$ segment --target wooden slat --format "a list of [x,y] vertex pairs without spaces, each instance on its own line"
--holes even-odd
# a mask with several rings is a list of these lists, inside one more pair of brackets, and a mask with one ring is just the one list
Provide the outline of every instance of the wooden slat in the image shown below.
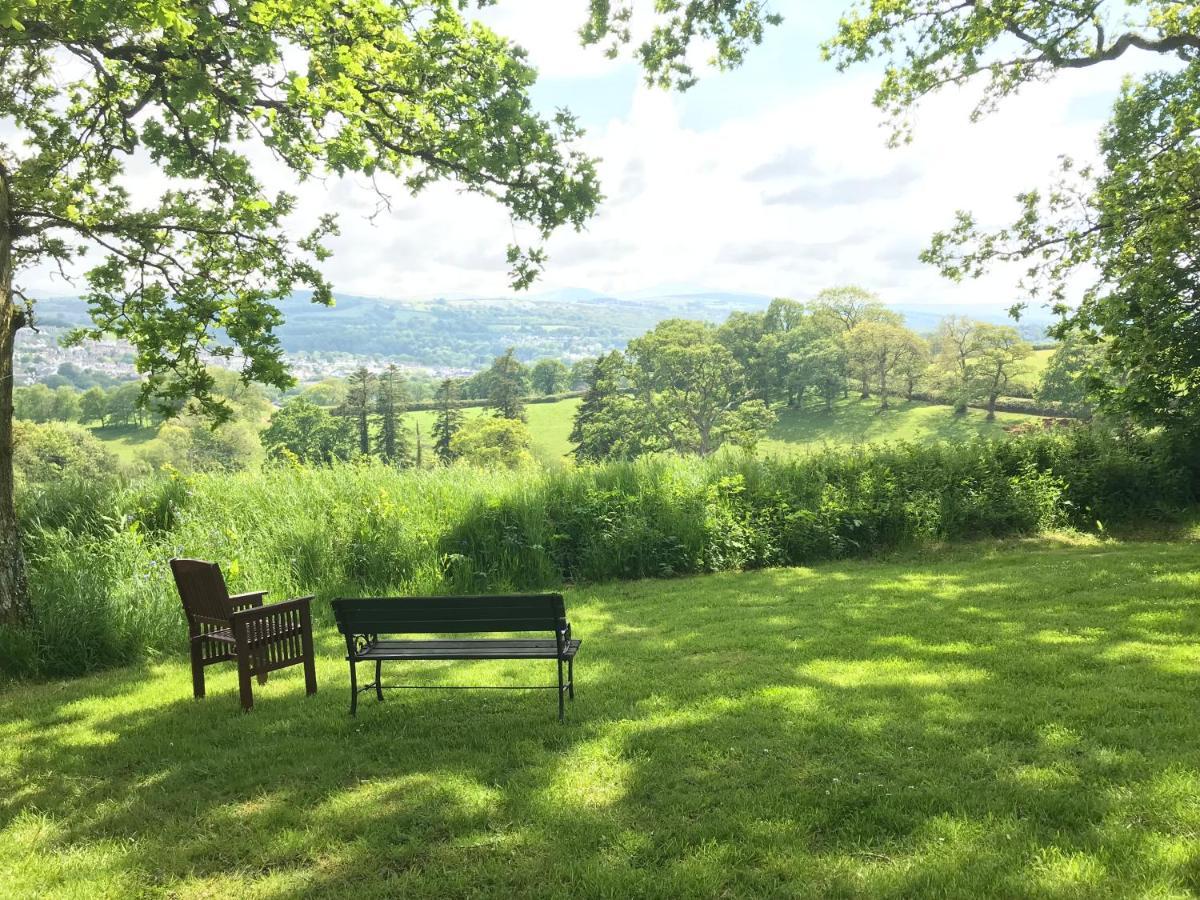
[[[458,641],[452,640],[427,640],[423,641],[378,641],[356,655],[359,660],[426,660],[449,659],[467,660],[474,659],[557,659],[557,646],[554,641],[537,640],[517,641],[485,640]],[[564,658],[569,659],[577,654],[581,641],[572,639],[565,649]]]

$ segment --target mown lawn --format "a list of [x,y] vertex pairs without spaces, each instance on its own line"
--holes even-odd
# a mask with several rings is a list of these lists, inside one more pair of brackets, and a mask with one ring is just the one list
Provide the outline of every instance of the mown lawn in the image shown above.
[[[211,676],[208,700],[194,702],[181,658],[68,682],[12,687],[0,696],[0,892],[3,896],[368,897],[1189,896],[1200,890],[1200,547],[1194,540],[1120,544],[1064,536],[886,560],[571,590],[567,604],[583,644],[577,669],[579,689],[565,727],[556,722],[552,692],[405,691],[346,715],[346,675],[334,634],[322,625],[318,696],[305,699],[298,670],[271,678],[251,715],[239,713],[232,672]],[[391,680],[430,684],[522,684],[553,677],[549,664],[423,664],[394,665]]]

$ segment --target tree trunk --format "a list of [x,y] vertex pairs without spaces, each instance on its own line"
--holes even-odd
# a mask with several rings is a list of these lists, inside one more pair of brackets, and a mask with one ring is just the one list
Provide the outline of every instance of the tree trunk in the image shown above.
[[6,170],[0,164],[0,624],[21,624],[28,621],[31,613],[28,596],[25,565],[14,501],[13,428],[14,345],[16,332],[25,324],[24,312],[17,307],[12,291],[12,254],[13,232],[10,212],[8,176]]
[[989,394],[987,409],[986,421],[990,422],[995,420],[995,408],[998,395],[994,393]]
[[887,372],[885,368],[881,367],[879,374],[880,378],[880,386],[881,402],[880,411],[884,411],[889,410],[888,392],[887,383]]

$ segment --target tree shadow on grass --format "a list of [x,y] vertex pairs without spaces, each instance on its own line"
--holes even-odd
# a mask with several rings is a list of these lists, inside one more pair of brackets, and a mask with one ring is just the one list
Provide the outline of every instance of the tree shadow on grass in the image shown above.
[[[660,896],[888,894],[1027,895],[1200,890],[1197,719],[1200,708],[1200,610],[1188,548],[1142,544],[1135,552],[1107,547],[1008,554],[965,568],[953,560],[857,565],[618,585],[571,594],[567,603],[580,636],[579,694],[565,727],[555,721],[551,694],[400,691],[347,717],[344,667],[336,635],[321,634],[321,693],[305,700],[295,671],[271,678],[251,716],[237,713],[231,674],[216,675],[206,702],[188,699],[186,671],[179,665],[27,690],[0,702],[7,723],[19,703],[23,725],[8,729],[14,759],[1,772],[0,829],[42,861],[29,864],[78,889],[90,853],[144,891],[310,896],[604,895]],[[387,678],[428,684],[525,683],[553,676],[550,666],[487,664],[394,666]],[[76,859],[71,877],[55,869],[56,857]],[[35,834],[32,814],[54,823]]]

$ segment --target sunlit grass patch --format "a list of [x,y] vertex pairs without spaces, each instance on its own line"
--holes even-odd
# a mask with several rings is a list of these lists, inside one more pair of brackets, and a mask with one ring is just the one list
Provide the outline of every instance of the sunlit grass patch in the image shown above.
[[[337,636],[323,627],[318,635],[320,692],[306,700],[298,672],[274,673],[248,716],[239,712],[233,670],[213,670],[206,701],[192,701],[187,666],[179,657],[71,681],[25,684],[0,694],[0,892],[10,897],[85,897],[809,896],[1185,896],[1200,891],[1200,593],[1194,580],[1200,549],[1193,543],[1077,543],[1048,540],[987,543],[874,561],[582,588],[568,592],[569,615],[584,644],[577,670],[579,692],[559,727],[551,692],[398,691],[347,716],[347,676]],[[387,682],[435,685],[551,683],[550,665],[485,662],[457,665],[414,663],[385,667]]]

